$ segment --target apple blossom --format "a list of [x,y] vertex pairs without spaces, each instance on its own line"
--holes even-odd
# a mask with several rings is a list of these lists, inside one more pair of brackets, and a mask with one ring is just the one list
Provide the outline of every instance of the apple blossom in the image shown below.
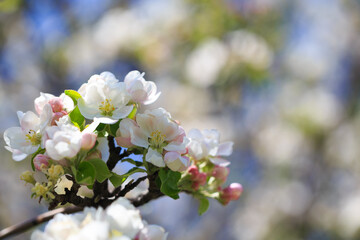
[[143,77],[145,74],[135,70],[128,73],[125,77],[124,82],[126,85],[126,89],[131,96],[133,102],[140,103],[146,105],[154,103],[157,100],[161,93],[157,92],[157,88],[154,82],[150,81],[146,81]]
[[[184,130],[175,121],[171,119],[171,115],[167,111],[161,108],[150,110],[146,110],[144,114],[138,113],[136,117],[136,124],[125,119],[125,123],[119,129],[118,134],[127,140],[130,134],[130,142],[134,145],[148,149],[145,159],[151,163],[158,167],[165,167],[165,163],[163,155],[164,151],[171,152],[178,152],[179,155],[186,153],[186,146],[189,140],[184,135]],[[176,159],[172,158],[168,158],[168,162],[171,163],[178,159],[175,164],[181,164],[178,166],[173,165],[173,167],[178,169],[178,171],[183,171],[180,169],[185,169],[189,164],[187,158]],[[128,126],[128,130],[124,130],[124,125]]]
[[89,79],[88,83],[83,84],[78,91],[82,97],[78,101],[78,106],[81,113],[86,119],[98,119],[100,123],[111,124],[116,123],[120,119],[127,117],[133,109],[133,105],[127,106],[130,100],[130,96],[127,92],[124,82],[119,82],[112,73],[104,72],[99,75],[94,75]]
[[[61,126],[52,126],[46,129],[48,139],[45,144],[46,150],[47,155],[53,159],[58,161],[64,158],[71,158],[75,157],[81,148],[82,142],[82,134],[79,129],[72,125],[61,123],[60,120],[57,124]],[[63,120],[66,116],[62,118]]]
[[194,190],[198,190],[199,187],[205,185],[207,180],[207,174],[205,173],[199,172],[199,170],[197,166],[195,165],[193,165],[188,168],[188,172],[190,175],[193,182],[192,187]]
[[4,139],[7,145],[6,149],[13,153],[13,159],[16,161],[21,161],[28,155],[36,152],[39,148],[44,146],[44,140],[43,136],[45,129],[49,124],[52,116],[51,107],[49,104],[46,104],[42,113],[39,118],[35,113],[29,111],[25,113],[18,111],[18,116],[20,124],[20,127],[12,127],[8,129],[4,132]]
[[214,129],[210,130],[205,130],[201,131],[197,129],[191,129],[187,135],[190,140],[188,147],[189,153],[195,160],[209,159],[213,164],[222,166],[226,166],[231,163],[227,160],[222,158],[222,156],[229,156],[232,152],[233,142],[228,142],[220,143],[220,135],[218,131]]

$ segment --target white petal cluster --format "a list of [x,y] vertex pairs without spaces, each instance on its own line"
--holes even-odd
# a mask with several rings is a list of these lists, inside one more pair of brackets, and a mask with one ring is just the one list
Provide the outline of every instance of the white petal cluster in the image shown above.
[[162,108],[158,108],[151,110],[147,110],[143,113],[136,116],[136,121],[129,119],[125,119],[120,122],[120,126],[118,130],[116,139],[118,144],[125,147],[138,146],[148,149],[145,158],[149,162],[159,167],[163,167],[167,166],[174,171],[182,171],[186,170],[190,163],[188,158],[181,155],[186,153],[186,147],[188,140],[185,135],[185,131],[180,127],[178,123],[173,120],[168,112]]
[[127,117],[131,112],[133,108],[133,105],[128,105],[131,98],[126,89],[125,83],[118,81],[112,73],[108,72],[104,72],[99,75],[94,75],[89,79],[87,83],[83,84],[78,91],[82,97],[78,101],[78,107],[84,117],[88,119],[98,119],[99,122],[107,124],[111,124],[115,123],[120,119]]
[[187,135],[190,140],[188,147],[189,154],[195,159],[198,160],[209,158],[210,161],[216,165],[225,166],[230,164],[228,160],[221,158],[224,156],[228,156],[232,154],[233,148],[233,142],[227,141],[229,142],[220,143],[220,135],[218,131],[214,129],[201,131],[197,129],[191,129]]
[[126,85],[126,89],[131,96],[133,102],[142,104],[146,105],[154,103],[158,98],[160,96],[161,92],[157,92],[157,88],[154,82],[150,81],[147,81],[143,78],[145,74],[135,70],[128,73],[125,78],[124,82]]
[[142,219],[139,211],[125,198],[119,198],[106,209],[85,208],[83,212],[71,215],[58,214],[48,223],[43,232],[37,230],[31,235],[31,240],[134,240],[166,240],[167,236],[163,228],[155,225],[147,225]]
[[82,134],[78,128],[70,124],[68,116],[62,117],[57,126],[53,126],[49,127],[46,131],[48,138],[46,141],[45,146],[47,154],[54,160],[60,160],[64,158],[70,158],[75,157],[81,148],[82,138]]

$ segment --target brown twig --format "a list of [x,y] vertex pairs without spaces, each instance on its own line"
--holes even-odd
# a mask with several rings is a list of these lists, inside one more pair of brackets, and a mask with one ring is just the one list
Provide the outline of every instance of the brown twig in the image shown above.
[[56,209],[42,214],[34,218],[21,223],[16,225],[11,226],[0,231],[0,239],[24,232],[32,227],[36,226],[53,218],[56,214],[60,213],[69,214],[78,212],[84,209],[81,207],[75,206],[71,206],[73,207],[62,208]]

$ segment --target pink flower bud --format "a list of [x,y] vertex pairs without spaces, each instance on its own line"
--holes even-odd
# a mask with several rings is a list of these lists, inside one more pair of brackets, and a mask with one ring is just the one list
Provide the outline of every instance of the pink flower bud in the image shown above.
[[84,133],[82,134],[81,147],[82,149],[89,150],[94,147],[95,143],[96,143],[97,135],[93,133]]
[[194,180],[196,179],[196,177],[199,173],[198,169],[196,165],[193,165],[189,167],[188,170],[189,174],[191,175],[191,179]]
[[241,184],[237,183],[232,183],[227,187],[223,189],[220,196],[221,200],[225,205],[232,201],[239,199],[240,196],[243,190],[243,188]]
[[49,104],[50,104],[54,113],[59,112],[61,112],[63,110],[64,106],[61,98],[57,97],[55,97],[50,100],[49,99]]
[[59,111],[61,112],[56,112],[54,113],[51,121],[51,125],[56,125],[56,121],[57,121],[62,117],[68,114],[66,111]]
[[193,181],[192,187],[195,191],[196,190],[200,187],[199,186],[205,185],[207,181],[207,175],[208,174],[199,172],[199,171],[196,165],[193,165],[188,168],[188,171],[191,176],[191,180]]
[[43,164],[46,168],[49,164],[50,157],[47,156],[42,154],[38,154],[38,156],[37,154],[33,160],[34,165],[37,170],[41,171],[41,167]]
[[219,181],[222,183],[226,182],[227,178],[229,174],[229,168],[225,167],[219,166],[216,165],[213,170],[212,175],[213,176]]

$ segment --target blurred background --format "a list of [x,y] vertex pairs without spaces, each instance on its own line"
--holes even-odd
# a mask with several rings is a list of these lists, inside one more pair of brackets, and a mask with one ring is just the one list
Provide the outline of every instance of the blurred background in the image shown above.
[[[163,225],[169,233],[169,240],[283,240],[297,240],[360,239],[360,67],[360,1],[350,0],[134,0],[117,1],[113,0],[0,0],[0,132],[11,126],[18,126],[16,111],[34,110],[33,101],[41,91],[57,95],[69,88],[76,89],[92,75],[106,70],[112,71],[121,81],[128,71],[136,69],[146,72],[146,79],[156,82],[162,94],[158,102],[151,107],[164,106],[188,131],[192,128],[207,129],[215,128],[221,131],[223,141],[230,140],[235,142],[228,182],[243,183],[244,191],[240,200],[223,207],[215,201],[211,202],[210,210],[202,216],[197,216],[197,201],[184,194],[178,202],[164,197],[140,209],[148,222]],[[30,167],[29,161],[13,162],[9,153],[1,146],[0,189],[0,229],[46,212],[46,206],[30,198],[30,186],[24,186],[18,176]],[[13,239],[29,239],[28,232]]]

